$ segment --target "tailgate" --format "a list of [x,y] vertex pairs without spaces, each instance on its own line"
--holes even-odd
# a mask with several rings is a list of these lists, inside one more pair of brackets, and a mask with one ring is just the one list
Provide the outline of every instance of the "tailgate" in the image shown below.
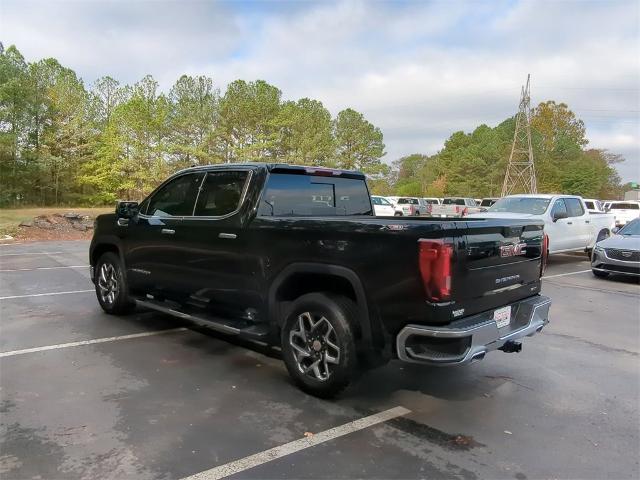
[[453,279],[452,291],[456,309],[464,308],[464,316],[496,308],[539,293],[542,257],[543,233],[543,222],[535,220],[501,219],[486,219],[468,220],[465,235],[461,237],[462,243],[457,250],[458,255],[456,273]]

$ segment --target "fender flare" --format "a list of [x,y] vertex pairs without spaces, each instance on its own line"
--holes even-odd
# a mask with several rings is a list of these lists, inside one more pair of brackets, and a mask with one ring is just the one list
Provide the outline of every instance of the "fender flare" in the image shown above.
[[271,323],[279,326],[283,323],[279,319],[278,302],[276,298],[276,293],[283,283],[293,275],[298,273],[331,275],[343,278],[350,283],[356,295],[357,307],[360,314],[358,320],[361,331],[363,343],[368,346],[372,346],[372,336],[371,321],[367,299],[363,285],[358,275],[351,269],[342,266],[327,264],[302,262],[290,264],[280,271],[271,283],[268,292],[268,312]]
[[123,254],[124,250],[123,248],[122,239],[116,235],[112,234],[108,234],[106,235],[101,235],[94,237],[91,243],[90,248],[89,255],[90,265],[95,267],[94,254],[95,250],[100,247],[107,245],[117,247],[119,257],[124,266],[124,258]]

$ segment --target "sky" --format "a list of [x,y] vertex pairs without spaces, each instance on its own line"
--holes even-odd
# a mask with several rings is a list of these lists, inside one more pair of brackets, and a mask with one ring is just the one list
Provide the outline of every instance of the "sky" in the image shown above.
[[89,87],[100,76],[110,75],[124,83],[133,83],[147,74],[153,75],[167,91],[181,74],[208,75],[222,91],[232,79],[263,79],[283,90],[283,99],[313,98],[319,100],[334,114],[347,107],[356,109],[383,131],[388,162],[411,153],[435,154],[454,131],[470,131],[482,123],[493,126],[516,113],[522,84],[530,72],[532,105],[548,100],[563,101],[586,123],[589,147],[606,149],[627,159],[617,167],[624,181],[640,181],[640,9],[638,1],[523,1],[511,0],[487,2],[443,1],[229,1],[90,0],[80,1],[0,0],[0,39],[6,47],[14,43],[29,62],[52,56],[78,73]]

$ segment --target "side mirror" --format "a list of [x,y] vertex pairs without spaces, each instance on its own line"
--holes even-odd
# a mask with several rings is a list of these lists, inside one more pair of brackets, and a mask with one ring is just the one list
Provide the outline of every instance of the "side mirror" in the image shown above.
[[615,227],[611,229],[611,231],[613,234],[617,234],[620,230],[620,227]]
[[137,215],[139,211],[139,206],[138,202],[130,201],[118,201],[116,207],[115,213],[117,218],[131,219]]
[[560,219],[567,218],[568,216],[567,212],[565,211],[556,211],[554,212],[553,213],[553,219],[552,217],[553,222],[557,222]]

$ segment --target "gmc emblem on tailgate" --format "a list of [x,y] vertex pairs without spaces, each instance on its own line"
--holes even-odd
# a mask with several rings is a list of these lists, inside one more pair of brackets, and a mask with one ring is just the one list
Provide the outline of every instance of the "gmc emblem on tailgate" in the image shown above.
[[505,245],[499,247],[500,251],[500,257],[507,257],[523,255],[526,253],[526,243],[520,243],[513,245]]

